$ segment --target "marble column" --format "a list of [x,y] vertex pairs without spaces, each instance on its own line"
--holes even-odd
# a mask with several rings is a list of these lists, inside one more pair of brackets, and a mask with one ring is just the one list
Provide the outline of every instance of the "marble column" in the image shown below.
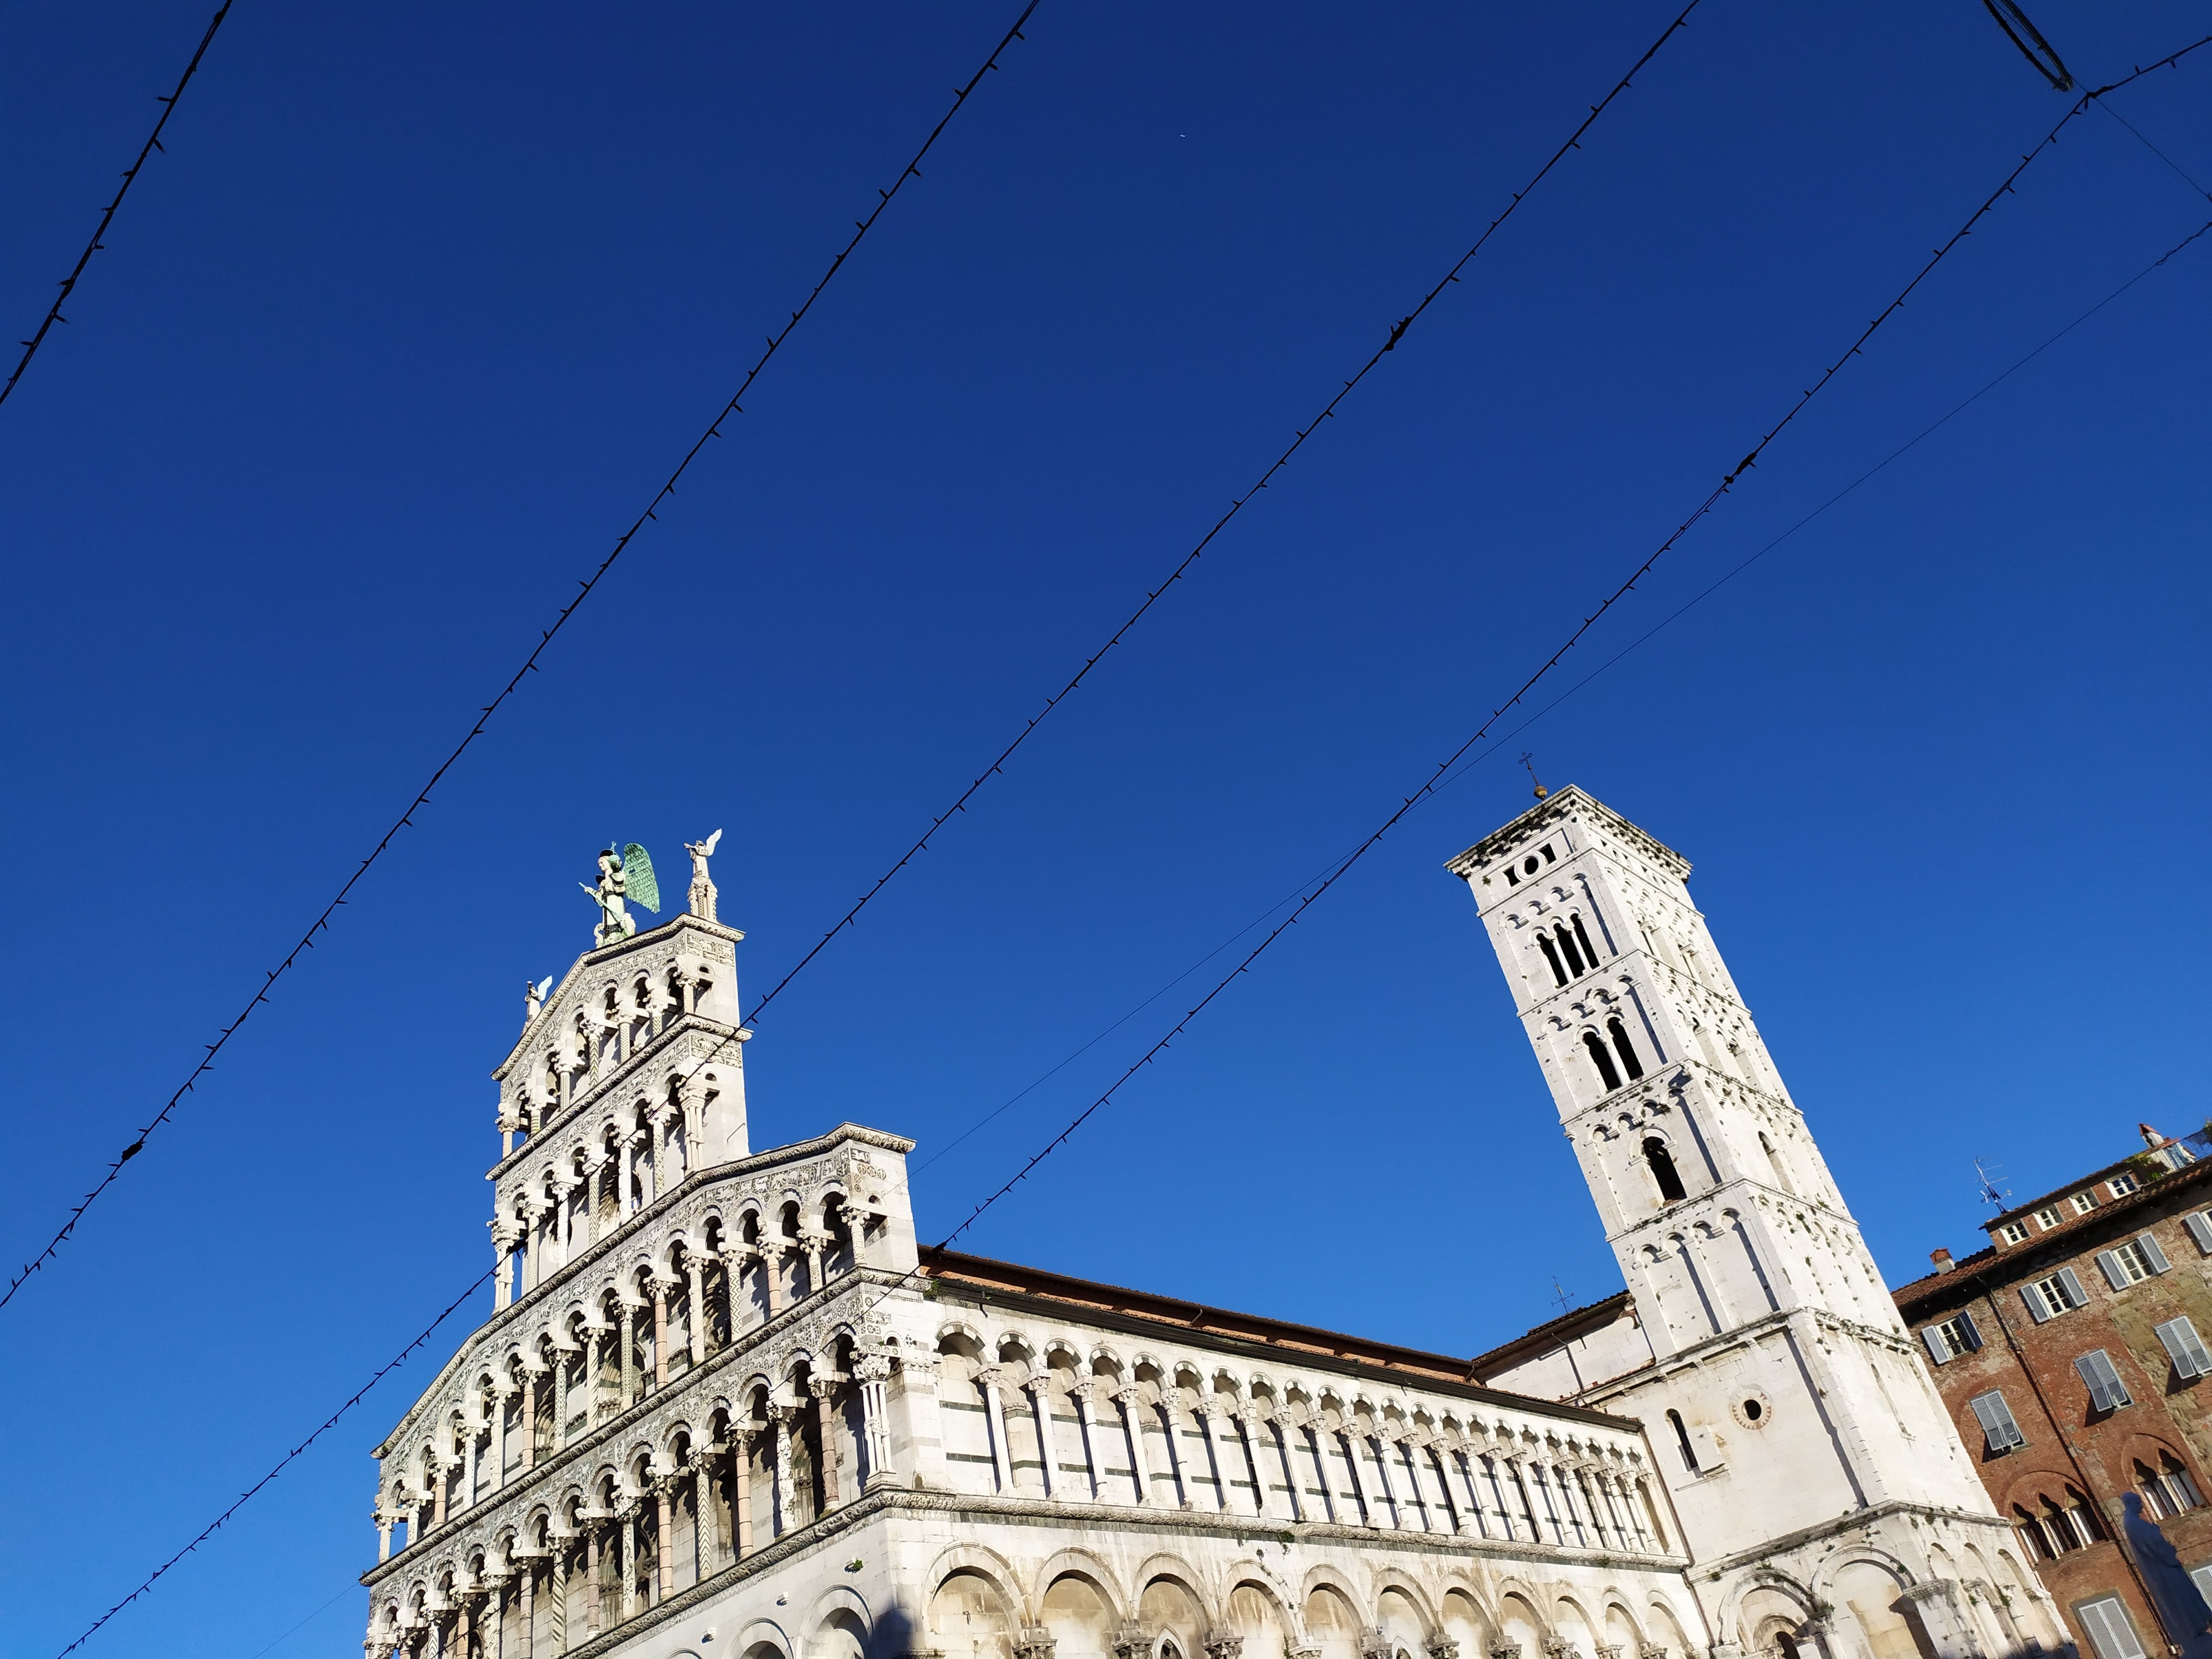
[[639,1307],[624,1296],[620,1304],[619,1343],[618,1354],[620,1402],[618,1409],[626,1411],[636,1400],[637,1372],[635,1360],[635,1316]]
[[1059,1498],[1061,1479],[1058,1463],[1055,1428],[1048,1376],[1033,1373],[1027,1388],[1035,1416],[1040,1454],[1043,1493],[1048,1498]]
[[836,1414],[833,1398],[846,1377],[835,1372],[810,1377],[809,1389],[815,1399],[823,1512],[838,1506],[841,1503],[840,1462]]
[[670,1283],[657,1273],[651,1279],[653,1326],[653,1384],[656,1389],[666,1387],[668,1380],[668,1316],[667,1295]]
[[1153,1500],[1143,1415],[1145,1405],[1140,1389],[1133,1384],[1114,1391],[1112,1397],[1120,1409],[1126,1434],[1130,1446],[1135,1489],[1134,1502],[1150,1504]]
[[674,1594],[674,1572],[672,1476],[665,1474],[655,1481],[655,1496],[657,1507],[656,1563],[659,1601],[665,1602]]
[[521,1467],[526,1472],[534,1467],[535,1458],[537,1385],[541,1369],[525,1365],[523,1371],[520,1407],[520,1427],[522,1435]]
[[889,1358],[879,1355],[864,1355],[854,1360],[854,1375],[859,1380],[863,1418],[863,1437],[866,1466],[864,1490],[893,1481],[888,1420],[887,1380],[891,1370]]
[[1001,1372],[998,1366],[979,1367],[975,1378],[984,1399],[996,1492],[1006,1492],[1012,1490],[1012,1473],[1001,1401],[999,1390]]
[[729,1436],[732,1462],[732,1498],[734,1549],[736,1559],[742,1560],[751,1555],[754,1548],[753,1503],[751,1484],[751,1448],[757,1435],[751,1428],[732,1428]]
[[706,1356],[707,1306],[705,1280],[706,1258],[696,1252],[687,1252],[686,1262],[690,1298],[687,1320],[690,1362],[695,1368],[702,1363]]

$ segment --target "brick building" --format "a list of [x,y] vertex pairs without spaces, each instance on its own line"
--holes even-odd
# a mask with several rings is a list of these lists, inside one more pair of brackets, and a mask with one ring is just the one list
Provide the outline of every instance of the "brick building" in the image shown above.
[[1931,1253],[1936,1271],[1894,1291],[1901,1314],[1923,1344],[1924,1360],[1998,1510],[2013,1522],[2028,1556],[2068,1619],[2086,1659],[2124,1659],[2205,1650],[2203,1629],[2169,1629],[2184,1620],[2155,1612],[2138,1554],[2126,1544],[2124,1500],[2135,1493],[2207,1598],[2212,1598],[2212,1134],[2172,1140],[2143,1126],[2146,1150],[2006,1211],[1986,1224],[1990,1247],[1955,1261],[1945,1249]]

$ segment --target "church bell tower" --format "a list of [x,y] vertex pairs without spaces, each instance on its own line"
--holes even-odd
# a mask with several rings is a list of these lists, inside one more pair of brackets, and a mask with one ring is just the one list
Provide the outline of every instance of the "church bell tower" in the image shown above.
[[[1867,1650],[1958,1659],[1983,1651],[1965,1607],[1976,1578],[1967,1555],[2009,1545],[1850,1212],[1687,890],[1688,860],[1579,789],[1562,789],[1449,863],[1470,889],[1627,1286],[1627,1294],[1546,1327],[1475,1363],[1481,1381],[1641,1418],[1696,1559],[1711,1565],[1715,1624],[1745,1648],[1818,1642],[1840,1659],[1862,1649],[1839,1638],[1855,1623]],[[1848,1541],[1866,1570],[1842,1565]]]

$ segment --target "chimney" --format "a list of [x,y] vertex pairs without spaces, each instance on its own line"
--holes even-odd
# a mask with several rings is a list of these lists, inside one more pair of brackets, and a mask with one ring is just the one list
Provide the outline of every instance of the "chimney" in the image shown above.
[[1930,1252],[1930,1258],[1937,1274],[1947,1273],[1954,1270],[1954,1263],[1952,1253],[1946,1248],[1939,1248]]
[[2147,1123],[2138,1123],[2139,1133],[2148,1148],[2155,1152],[2168,1144],[2168,1139]]

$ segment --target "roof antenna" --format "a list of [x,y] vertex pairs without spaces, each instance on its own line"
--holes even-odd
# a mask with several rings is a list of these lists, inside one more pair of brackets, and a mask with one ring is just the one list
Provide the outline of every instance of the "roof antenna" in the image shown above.
[[1557,1278],[1553,1276],[1553,1280],[1554,1293],[1553,1299],[1559,1306],[1563,1318],[1571,1310],[1569,1293],[1565,1291]]
[[2010,1206],[2012,1195],[2008,1186],[2004,1182],[2001,1169],[1996,1166],[1987,1164],[1984,1159],[1976,1158],[1974,1164],[1980,1184],[1980,1198],[2002,1212]]
[[1534,787],[1535,799],[1541,800],[1547,798],[1549,793],[1537,777],[1533,767],[1531,753],[1524,750],[1518,758],[1528,771]]

